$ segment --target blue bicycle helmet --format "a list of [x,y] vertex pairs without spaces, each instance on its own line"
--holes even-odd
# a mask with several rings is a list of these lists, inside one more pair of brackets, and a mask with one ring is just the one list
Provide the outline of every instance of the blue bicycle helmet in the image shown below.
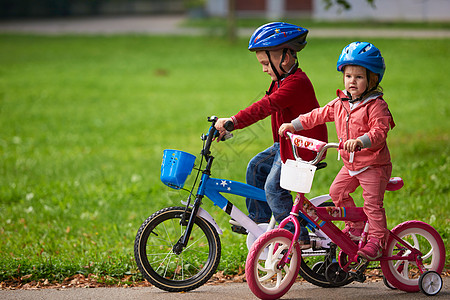
[[271,50],[277,50],[286,48],[298,52],[302,50],[307,45],[306,38],[308,30],[299,26],[282,22],[273,22],[261,26],[254,32],[250,39],[248,48],[250,51]]
[[[282,64],[285,58],[287,51],[291,51],[293,57],[296,59],[296,53],[302,50],[307,45],[306,38],[308,33],[307,29],[295,25],[282,22],[273,22],[261,26],[253,33],[250,39],[248,49],[251,51],[265,51],[270,63],[272,69],[279,81],[291,74],[283,69]],[[280,75],[274,65],[271,59],[270,51],[276,50],[280,50],[283,49],[282,58],[279,65],[280,70],[285,74]],[[298,66],[298,62],[296,62],[296,67],[291,70],[291,73],[295,72]]]
[[341,54],[337,62],[337,70],[343,73],[343,67],[347,65],[356,65],[364,67],[374,73],[378,75],[378,83],[380,83],[384,74],[385,70],[385,65],[384,60],[379,49],[372,44],[367,42],[353,42],[348,45],[343,49]]

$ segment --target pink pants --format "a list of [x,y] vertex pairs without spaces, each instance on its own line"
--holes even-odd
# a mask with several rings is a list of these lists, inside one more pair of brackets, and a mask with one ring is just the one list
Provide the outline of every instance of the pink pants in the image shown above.
[[[380,247],[385,244],[387,237],[387,227],[385,211],[383,207],[384,194],[386,187],[391,175],[392,164],[381,166],[371,167],[359,174],[354,176],[350,176],[347,168],[343,166],[334,180],[330,188],[330,195],[336,207],[356,207],[353,199],[349,194],[355,191],[360,184],[363,190],[364,206],[364,211],[368,218],[369,230],[369,238],[374,237],[380,240]],[[351,227],[360,229],[364,227],[364,222],[345,222]]]

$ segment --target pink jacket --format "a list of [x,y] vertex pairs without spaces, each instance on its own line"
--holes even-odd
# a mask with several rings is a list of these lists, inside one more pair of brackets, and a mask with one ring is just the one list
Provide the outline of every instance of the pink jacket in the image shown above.
[[348,101],[345,101],[346,96],[343,91],[337,90],[337,98],[333,100],[323,107],[317,108],[306,114],[300,115],[297,119],[293,120],[293,124],[296,130],[301,129],[310,129],[317,125],[327,122],[335,122],[338,138],[344,142],[350,139],[354,139],[359,138],[363,143],[363,150],[355,152],[353,163],[349,163],[349,153],[346,151],[340,151],[345,166],[350,170],[354,171],[359,170],[367,166],[377,166],[390,164],[390,156],[386,141],[388,131],[395,126],[393,119],[387,104],[382,97],[383,93],[376,93],[369,96],[351,110]]

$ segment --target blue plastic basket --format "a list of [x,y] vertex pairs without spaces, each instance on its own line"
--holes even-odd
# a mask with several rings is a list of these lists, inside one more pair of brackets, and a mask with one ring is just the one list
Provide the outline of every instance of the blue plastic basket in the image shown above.
[[177,150],[168,149],[164,150],[164,151],[161,169],[161,174],[160,178],[163,183],[168,186],[175,189],[179,189],[183,188],[183,187],[188,175],[191,174],[194,164],[196,157],[189,153]]

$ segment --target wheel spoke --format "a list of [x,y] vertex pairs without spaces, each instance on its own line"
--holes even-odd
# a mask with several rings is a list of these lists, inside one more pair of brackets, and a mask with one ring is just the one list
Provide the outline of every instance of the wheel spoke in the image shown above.
[[423,255],[422,254],[422,259],[425,260],[431,257],[432,257],[432,255],[435,249],[432,247],[431,246],[431,250],[427,253]]
[[163,277],[166,277],[167,276],[167,272],[170,265],[171,257],[170,253],[167,254],[169,255],[165,256],[168,258],[168,263],[167,261]]
[[276,286],[274,287],[278,288],[281,284],[283,277],[282,272],[280,271],[278,272],[277,273],[277,277]]
[[261,282],[264,282],[268,280],[272,280],[271,279],[275,273],[271,271],[269,272],[265,275],[259,278],[260,283]]
[[401,260],[397,261],[396,261],[394,265],[394,269],[401,273],[403,269],[403,262],[405,261],[399,261]]
[[413,238],[414,244],[413,242],[414,246],[413,247],[418,250],[420,251],[420,245],[416,234],[414,233],[412,233],[411,236],[412,240]]
[[180,223],[180,217],[185,211],[184,207],[165,208],[154,214],[146,220],[139,230],[135,240],[135,257],[139,269],[146,279],[157,287],[172,292],[179,292],[188,291],[196,288],[205,283],[214,273],[218,265],[220,258],[220,240],[215,230],[201,218],[196,219],[188,244],[179,255],[173,252],[173,248],[186,231],[186,227]]
[[406,260],[402,262],[404,263],[403,266],[402,275],[403,277],[408,279],[409,277],[409,261]]
[[265,275],[264,276],[260,276],[259,279],[260,282],[263,282],[271,279],[274,274],[274,272],[270,269],[265,268],[260,264],[258,262],[257,266],[258,274],[261,273],[265,273]]
[[[199,236],[196,240],[195,240],[189,243],[189,245],[184,249],[187,250],[189,249],[198,243],[200,240],[205,238],[204,236],[200,235]],[[197,226],[191,233],[191,237],[194,236],[194,231],[195,233],[198,229],[198,228]]]
[[287,245],[282,245],[278,244],[278,247],[275,253],[274,254],[274,258],[277,259],[278,259],[284,255],[280,254],[286,249],[288,249]]

